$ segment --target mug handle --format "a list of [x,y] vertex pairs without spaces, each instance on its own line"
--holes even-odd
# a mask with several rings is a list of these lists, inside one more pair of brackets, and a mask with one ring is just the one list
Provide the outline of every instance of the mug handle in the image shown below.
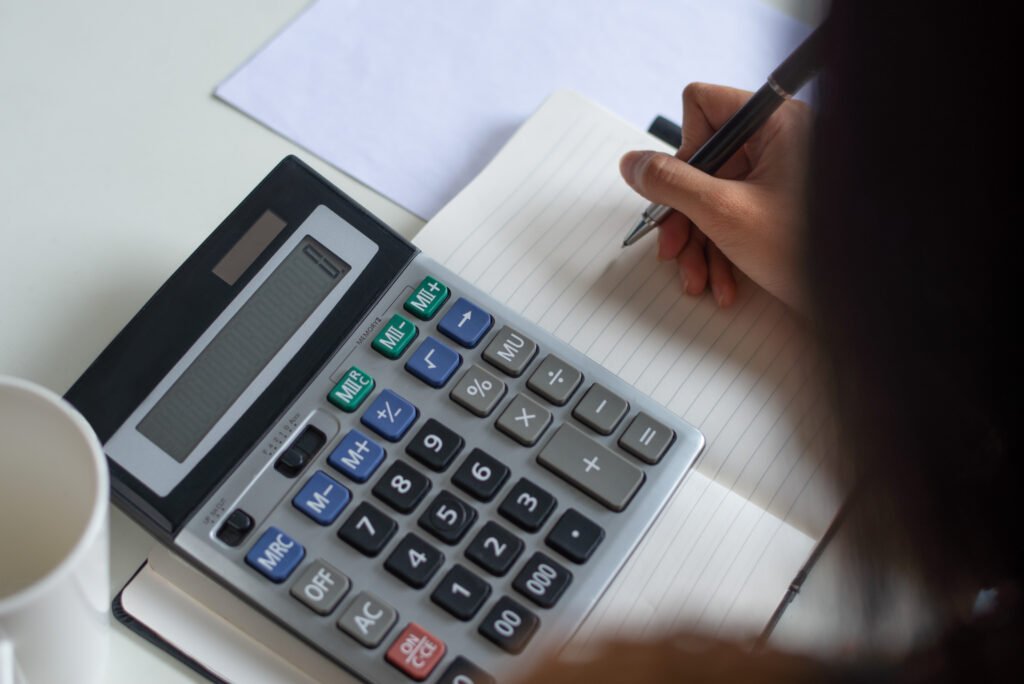
[[6,639],[0,638],[0,684],[17,684],[23,680],[17,675],[17,666],[14,657],[14,650],[12,642]]

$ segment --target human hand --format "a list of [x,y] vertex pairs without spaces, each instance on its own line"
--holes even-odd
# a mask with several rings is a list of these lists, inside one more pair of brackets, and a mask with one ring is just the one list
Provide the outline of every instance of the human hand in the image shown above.
[[733,264],[769,292],[796,309],[803,310],[805,300],[798,266],[800,235],[803,228],[806,174],[811,113],[807,105],[796,100],[784,103],[731,159],[713,177],[692,167],[684,162],[752,96],[748,91],[693,82],[683,92],[682,145],[675,156],[649,151],[630,151],[620,160],[620,171],[629,185],[650,201],[676,208],[660,226],[658,260],[674,259],[678,263],[683,290],[690,295],[700,295],[709,285],[716,302],[724,308],[732,304],[737,294]]

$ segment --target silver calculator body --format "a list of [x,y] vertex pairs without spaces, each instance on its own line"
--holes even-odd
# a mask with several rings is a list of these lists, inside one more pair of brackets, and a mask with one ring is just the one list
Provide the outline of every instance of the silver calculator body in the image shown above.
[[499,680],[569,639],[614,579],[704,447],[702,434],[576,350],[519,316],[412,247],[294,157],[283,160],[169,280],[66,395],[99,432],[112,469],[115,501],[166,544],[240,597],[358,678],[374,682],[485,682]]

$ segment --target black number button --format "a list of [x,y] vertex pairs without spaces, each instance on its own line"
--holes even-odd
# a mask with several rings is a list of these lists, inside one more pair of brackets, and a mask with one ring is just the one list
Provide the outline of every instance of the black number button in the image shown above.
[[531,532],[538,530],[551,514],[557,503],[553,496],[528,480],[524,478],[518,481],[510,491],[499,508],[499,513],[525,530]]
[[478,500],[486,502],[492,500],[509,476],[509,468],[504,465],[480,449],[474,449],[453,476],[454,484]]
[[396,522],[378,509],[367,502],[362,502],[340,528],[338,532],[338,537],[368,556],[373,557],[378,555],[396,531],[398,526]]
[[490,586],[482,579],[460,564],[456,564],[449,571],[431,595],[431,599],[454,616],[464,621],[472,618],[479,610],[492,591]]
[[413,533],[409,533],[402,540],[385,562],[386,569],[416,589],[424,587],[440,568],[444,561],[444,554]]
[[574,509],[569,509],[560,518],[546,538],[546,544],[570,560],[577,563],[584,563],[593,553],[605,536],[604,530]]
[[422,474],[406,463],[397,460],[388,469],[372,490],[375,495],[397,511],[404,513],[411,512],[418,504],[430,488],[430,481]]
[[420,462],[433,470],[440,472],[446,469],[462,449],[464,444],[463,438],[436,420],[430,418],[423,426],[408,445],[406,451]]
[[523,550],[524,543],[510,532],[494,522],[488,522],[480,531],[466,549],[466,556],[489,572],[497,576],[504,576]]
[[496,680],[489,674],[464,657],[459,655],[442,675],[437,684],[495,684]]
[[523,651],[539,625],[539,618],[523,606],[508,597],[501,597],[484,619],[479,628],[479,632],[488,639],[509,653],[517,654]]
[[538,605],[544,608],[549,608],[555,605],[572,580],[572,573],[547,556],[538,552],[533,555],[516,577],[513,583],[515,589]]
[[444,542],[451,544],[457,543],[465,534],[476,519],[477,515],[475,510],[454,495],[446,491],[441,491],[419,519],[419,525]]

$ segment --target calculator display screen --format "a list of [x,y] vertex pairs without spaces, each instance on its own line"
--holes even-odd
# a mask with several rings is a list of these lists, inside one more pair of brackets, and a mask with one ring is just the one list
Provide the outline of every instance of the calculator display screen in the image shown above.
[[264,281],[141,420],[136,429],[177,462],[183,461],[318,306],[351,269],[349,265],[310,237],[305,237]]

